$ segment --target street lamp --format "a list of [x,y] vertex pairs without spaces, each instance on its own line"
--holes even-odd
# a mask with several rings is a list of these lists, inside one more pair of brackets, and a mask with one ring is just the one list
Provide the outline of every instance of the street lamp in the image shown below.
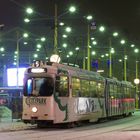
[[75,48],[76,54],[74,64],[75,67],[77,59],[79,52],[79,47],[77,47]]
[[112,77],[112,55],[115,51],[114,52],[114,48],[112,48],[112,45],[111,38],[109,38],[109,77]]
[[[112,48],[112,41],[110,36],[109,41],[109,77],[112,77],[112,55],[115,51],[114,52],[114,48]],[[112,35],[115,37],[119,36],[118,35],[118,32],[114,32]]]
[[[118,35],[118,32],[113,32],[111,36],[109,38],[109,63],[108,61],[109,69],[109,77],[112,77],[112,55],[115,51],[113,47],[112,49],[112,36],[115,37],[119,36]],[[100,26],[99,29],[100,32],[104,32],[105,31],[105,27],[104,26]]]
[[[139,103],[137,102],[139,102],[138,97],[139,99],[139,91],[138,86],[140,82],[139,78],[138,77],[138,65],[139,61],[137,59],[137,55],[136,57],[136,72],[135,70],[136,75],[134,76],[136,76],[134,80],[134,82],[136,85],[136,106],[137,110],[139,107]],[[139,53],[139,49],[135,48],[134,51],[134,53],[138,54]]]
[[[68,10],[65,12],[59,15],[58,14],[57,8],[57,4],[55,4],[54,19],[54,45],[53,54],[58,54],[58,19],[64,15],[70,12],[70,13],[74,13],[76,11],[76,7],[74,6],[70,6]],[[30,7],[26,9],[26,13],[30,15],[34,12],[32,8],[30,8]],[[29,21],[30,23],[30,19],[27,18],[23,20],[28,23]],[[41,18],[39,19],[35,19],[38,20],[44,20],[48,18]],[[71,30],[71,28],[67,28],[67,31],[70,32]],[[63,23],[59,24],[62,26],[65,24]],[[68,37],[66,35],[63,37]]]
[[26,10],[26,11],[28,14],[32,14],[33,13],[33,9],[30,7],[29,6]]
[[[90,26],[88,22],[87,33],[87,58],[88,56],[87,61],[87,70],[91,71],[90,70],[91,64],[90,55],[91,55],[90,52],[91,54],[90,49]],[[89,21],[90,21],[94,18],[90,15],[89,15],[85,18]]]
[[17,32],[17,38],[16,45],[17,49],[16,47],[17,55],[16,63],[17,69],[17,88],[19,85],[18,81],[19,69],[19,46],[20,42],[23,38],[27,38],[28,36],[27,32],[26,34],[25,32],[22,37],[19,38],[19,32]]
[[[57,13],[57,4],[55,4],[55,17],[54,15],[55,19],[55,23],[54,36],[54,54],[55,54],[59,53],[57,52],[58,42],[58,26],[57,28],[58,22],[58,18],[59,18],[65,14],[68,14],[66,13],[71,12],[72,13],[76,11],[76,8],[73,6],[70,7],[68,11],[58,16]],[[72,30],[70,29],[72,28],[68,27],[65,29],[69,32]]]
[[[124,45],[125,48],[123,49],[124,51],[124,81],[127,81],[127,64],[126,63],[127,61],[126,48]],[[123,45],[126,43],[124,39],[123,39],[119,42]]]

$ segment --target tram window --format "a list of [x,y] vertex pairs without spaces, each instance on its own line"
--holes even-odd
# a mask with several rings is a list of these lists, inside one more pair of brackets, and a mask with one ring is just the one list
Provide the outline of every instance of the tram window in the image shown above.
[[131,96],[130,93],[130,89],[131,88],[127,87],[127,97],[129,98]]
[[32,80],[30,79],[28,79],[27,84],[27,91],[28,95],[31,95],[32,91]]
[[100,97],[104,97],[104,83],[99,82],[98,84],[97,82],[97,88],[99,98]]
[[121,99],[122,94],[121,93],[121,88],[119,84],[117,87],[117,96],[116,97],[120,99]]
[[135,88],[132,87],[131,90],[131,98],[134,98],[135,96]]
[[89,88],[89,81],[87,80],[81,80],[81,91],[82,97],[90,97]]
[[114,88],[114,93],[113,91],[114,95],[114,98],[117,98],[117,85],[115,83]]
[[90,91],[90,96],[93,97],[97,97],[97,82],[93,81],[90,81],[90,89],[89,87]]
[[39,91],[41,83],[42,84],[43,84],[43,80],[45,79],[35,79],[35,90]]
[[56,79],[56,92],[58,92],[58,96],[64,97],[68,96],[68,77],[66,76],[57,76]]
[[27,96],[32,94],[33,87],[33,83],[32,79],[27,79],[27,83],[26,81],[23,91],[24,95]]
[[80,79],[76,78],[73,77],[72,80],[72,96],[75,97],[80,97],[81,96],[80,85]]
[[127,88],[126,87],[122,88],[124,89],[124,96],[126,99],[127,95]]
[[125,95],[124,85],[123,87],[122,85],[122,94]]
[[42,96],[51,96],[53,93],[54,86],[53,81],[53,79],[49,77],[45,78],[43,78],[37,81],[36,82],[36,90],[39,90],[39,95]]
[[109,92],[110,98],[114,98],[114,92],[113,94],[114,87],[112,83],[110,83],[109,86]]

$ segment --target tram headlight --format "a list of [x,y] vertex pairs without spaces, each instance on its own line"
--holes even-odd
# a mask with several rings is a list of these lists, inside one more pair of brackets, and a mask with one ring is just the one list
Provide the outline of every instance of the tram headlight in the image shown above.
[[32,112],[36,113],[38,109],[36,108],[38,107],[32,107]]

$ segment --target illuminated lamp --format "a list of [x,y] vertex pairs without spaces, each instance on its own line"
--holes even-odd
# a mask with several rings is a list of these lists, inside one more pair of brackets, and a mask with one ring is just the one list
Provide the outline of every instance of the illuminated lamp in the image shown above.
[[134,83],[137,84],[139,84],[140,82],[140,81],[137,77],[135,80],[134,78]]
[[55,62],[59,63],[61,59],[60,59],[59,55],[55,54],[53,54],[50,58],[50,62]]
[[32,107],[32,112],[36,113],[38,109],[36,108],[38,107]]

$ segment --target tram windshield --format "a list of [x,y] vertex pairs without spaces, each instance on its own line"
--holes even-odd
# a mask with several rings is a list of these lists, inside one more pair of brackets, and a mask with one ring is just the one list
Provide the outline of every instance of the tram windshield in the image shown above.
[[27,79],[24,89],[24,95],[27,96],[51,96],[53,93],[54,87],[54,83],[52,78],[50,77],[44,77],[46,78],[42,77],[44,78],[31,78]]

